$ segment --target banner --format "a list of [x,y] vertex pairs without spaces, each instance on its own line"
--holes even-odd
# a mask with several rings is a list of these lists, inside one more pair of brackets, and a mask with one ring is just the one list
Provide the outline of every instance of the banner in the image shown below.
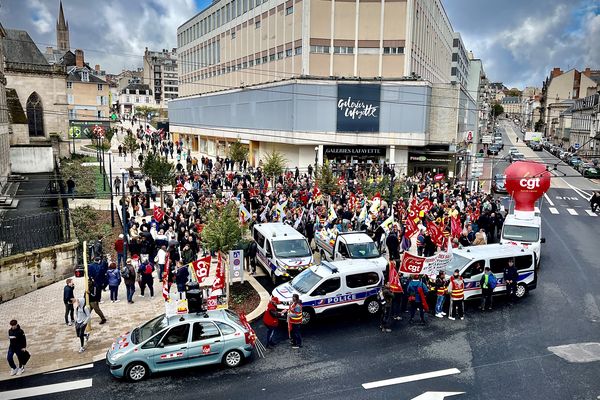
[[210,272],[211,256],[207,256],[191,263],[194,274],[197,280],[200,284],[208,277]]
[[163,219],[165,217],[165,213],[160,207],[156,206],[154,206],[153,212],[153,216],[156,221],[160,223]]
[[243,204],[240,204],[239,209],[239,218],[242,223],[243,224],[249,220],[251,219],[251,214]]
[[431,257],[423,257],[404,252],[400,268],[400,272],[409,274],[435,275],[440,271],[445,269],[452,259],[452,253],[446,252],[441,252]]
[[442,230],[436,223],[431,221],[427,223],[427,228],[429,231],[432,240],[436,246],[442,247],[444,243],[444,235]]
[[338,84],[336,132],[379,132],[379,127],[381,84]]
[[211,296],[213,296],[212,292],[224,289],[225,285],[225,273],[222,261],[221,255],[219,252],[218,257],[216,275],[214,280],[213,283],[211,291]]

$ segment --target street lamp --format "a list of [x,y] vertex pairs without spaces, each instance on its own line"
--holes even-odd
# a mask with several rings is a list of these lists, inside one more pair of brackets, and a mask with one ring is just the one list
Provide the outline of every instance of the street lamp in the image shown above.
[[115,226],[114,211],[113,187],[112,172],[112,153],[109,149],[108,155],[109,161],[109,187],[110,191],[111,211],[111,226],[113,227]]
[[315,146],[315,168],[317,167],[318,163],[318,155],[319,147],[317,146]]

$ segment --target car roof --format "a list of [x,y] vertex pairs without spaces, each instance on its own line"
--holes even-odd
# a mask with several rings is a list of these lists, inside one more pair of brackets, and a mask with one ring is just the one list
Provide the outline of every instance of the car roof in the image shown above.
[[[174,315],[168,317],[168,326],[179,324],[177,323],[182,322],[186,321],[189,322],[194,322],[204,320],[219,320],[217,321],[226,320],[229,322],[224,309],[219,309],[217,310],[210,310],[198,313],[191,313],[180,315]],[[185,321],[180,321],[182,317]]]
[[529,219],[517,219],[515,215],[513,214],[508,214],[505,219],[504,225],[529,226],[527,227],[540,227],[541,225],[541,218],[538,216],[534,216],[533,218]]
[[526,249],[520,246],[505,244],[486,244],[488,245],[470,246],[460,249],[454,249],[453,252],[458,255],[472,260],[486,258],[490,258],[490,256],[497,257],[513,257],[521,255],[531,254],[534,252],[530,249]]
[[256,224],[254,228],[258,230],[262,233],[269,238],[276,238],[277,240],[292,239],[303,238],[305,237],[291,226],[278,222],[276,223],[268,223]]
[[326,261],[322,261],[321,264],[310,267],[314,272],[318,272],[319,275],[324,276],[341,272],[346,273],[353,273],[381,271],[381,266],[376,263],[373,259],[345,259],[347,260],[334,261],[330,262]]
[[374,241],[364,232],[345,232],[343,233],[339,233],[338,235],[339,237],[343,237],[344,241],[348,244],[366,243],[370,243]]

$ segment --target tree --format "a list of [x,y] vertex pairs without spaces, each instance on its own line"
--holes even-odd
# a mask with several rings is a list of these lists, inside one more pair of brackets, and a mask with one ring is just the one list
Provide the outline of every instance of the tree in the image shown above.
[[148,118],[147,118],[149,113],[157,113],[158,109],[154,107],[148,106],[137,106],[135,109],[135,114],[139,117],[143,117],[143,118],[146,123],[148,122]]
[[541,132],[544,126],[544,124],[541,118],[535,123],[534,127],[534,131],[539,132]]
[[163,207],[163,187],[173,183],[175,178],[175,167],[169,162],[167,158],[151,152],[150,151],[145,158],[141,169],[143,174],[150,177],[154,185],[158,186],[160,191],[161,207]]
[[239,208],[234,202],[230,202],[221,208],[214,207],[208,212],[207,221],[202,231],[202,242],[212,251],[220,251],[225,253],[236,248],[240,244],[242,237],[242,230],[239,218]]
[[129,130],[123,141],[123,147],[125,151],[130,153],[131,157],[131,165],[133,168],[133,153],[138,150],[139,146],[137,139],[133,134],[131,130]]
[[506,91],[505,94],[508,96],[519,97],[521,96],[521,92],[519,89],[515,88],[511,88],[511,89]]
[[496,117],[504,113],[504,111],[503,106],[497,103],[496,103],[492,105],[492,107],[491,111],[493,116]]
[[266,154],[263,160],[263,170],[266,176],[274,180],[274,178],[282,174],[286,165],[287,161],[283,155],[279,152],[275,150],[271,152]]
[[241,143],[240,139],[230,144],[229,151],[229,157],[233,162],[237,162],[241,165],[242,162],[247,159],[248,154],[249,150],[247,146]]
[[315,172],[316,182],[321,192],[330,195],[334,195],[339,189],[338,181],[334,174],[330,164],[327,159],[322,166],[317,166]]

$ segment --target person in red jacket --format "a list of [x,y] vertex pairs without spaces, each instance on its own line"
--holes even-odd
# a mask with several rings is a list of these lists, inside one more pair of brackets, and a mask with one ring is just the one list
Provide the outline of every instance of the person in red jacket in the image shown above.
[[278,326],[280,313],[278,311],[276,306],[281,302],[277,297],[273,296],[269,302],[266,310],[263,316],[263,322],[267,328],[267,339],[266,348],[269,348],[275,345],[273,338],[274,336],[275,330]]
[[118,239],[114,241],[114,250],[116,251],[117,255],[117,266],[120,271],[121,268],[121,264],[122,262],[124,266],[125,265],[124,260],[125,262],[125,256],[123,252],[124,250],[124,235],[120,234]]

